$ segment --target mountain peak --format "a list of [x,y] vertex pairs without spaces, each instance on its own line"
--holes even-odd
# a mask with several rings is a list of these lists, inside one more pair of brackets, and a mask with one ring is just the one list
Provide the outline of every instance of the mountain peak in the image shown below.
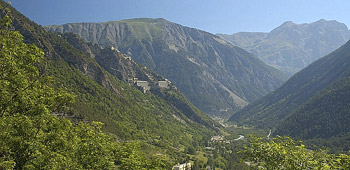
[[276,28],[284,28],[299,25],[297,26],[302,25],[306,25],[304,26],[319,24],[324,24],[339,25],[344,25],[344,24],[339,22],[335,20],[331,20],[321,19],[314,22],[308,23],[297,24],[292,21],[286,21],[283,23],[278,27]]
[[[328,22],[328,20],[322,19],[319,20],[315,22]],[[333,19],[333,21],[334,21],[334,20]]]
[[278,27],[289,27],[291,26],[298,25],[291,21],[286,21],[281,25]]
[[310,28],[317,29],[325,29],[329,32],[330,31],[339,31],[344,33],[345,34],[350,34],[345,32],[348,32],[348,28],[346,24],[339,22],[335,20],[329,20],[321,19],[317,21],[309,24]]
[[328,24],[326,23],[335,24],[344,24],[342,23],[341,23],[335,20],[331,20],[321,19],[312,23],[309,24]]
[[268,33],[237,33],[230,36],[220,36],[235,45],[243,48],[254,54],[267,63],[281,69],[286,72],[291,74],[295,73],[322,56],[328,54],[342,45],[350,38],[350,32],[346,25],[335,20],[329,20],[321,19],[314,22],[297,24],[291,21],[287,21],[282,24]]

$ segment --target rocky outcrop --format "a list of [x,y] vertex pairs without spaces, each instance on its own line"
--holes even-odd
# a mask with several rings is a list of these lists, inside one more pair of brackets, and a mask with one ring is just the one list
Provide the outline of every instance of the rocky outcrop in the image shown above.
[[[268,66],[251,54],[239,48],[234,46],[220,38],[209,33],[195,29],[186,27],[161,19],[134,19],[121,21],[102,23],[85,23],[67,24],[60,26],[50,26],[45,29],[55,32],[72,32],[77,34],[87,41],[99,44],[103,47],[115,47],[123,53],[130,55],[135,61],[166,77],[178,87],[189,99],[194,104],[199,108],[207,113],[224,116],[230,115],[244,106],[248,103],[255,100],[280,86],[285,79],[283,74],[278,70]],[[220,112],[220,110],[225,110],[225,112]]]
[[282,70],[290,75],[290,76],[321,57],[330,53],[348,41],[350,37],[350,32],[345,24],[334,21],[320,20],[315,22],[307,24],[296,24],[290,21],[285,22],[280,26],[268,33],[262,33],[246,32],[236,33],[231,35],[219,34],[217,35],[236,45],[246,50],[247,50],[257,56],[266,63]]

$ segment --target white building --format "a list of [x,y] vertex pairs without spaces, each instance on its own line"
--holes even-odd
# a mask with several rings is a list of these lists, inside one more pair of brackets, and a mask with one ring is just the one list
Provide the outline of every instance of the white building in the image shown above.
[[180,164],[176,165],[171,169],[175,170],[191,170],[191,163],[183,163],[185,164]]
[[168,89],[169,87],[168,86],[168,82],[166,81],[158,81],[158,85],[160,88],[164,88]]
[[145,93],[150,90],[150,87],[148,82],[146,81],[136,81],[136,85],[142,88],[143,92]]

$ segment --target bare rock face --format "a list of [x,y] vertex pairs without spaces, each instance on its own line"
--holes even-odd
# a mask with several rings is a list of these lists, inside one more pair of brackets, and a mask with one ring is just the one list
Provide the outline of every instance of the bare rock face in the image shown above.
[[296,24],[290,21],[285,22],[280,26],[268,33],[241,32],[230,35],[218,34],[218,36],[252,53],[257,56],[266,63],[279,69],[291,75],[297,72],[321,57],[328,54],[338,48],[350,39],[350,32],[345,24],[334,21],[328,21],[323,19],[309,24]]
[[246,105],[280,86],[286,78],[283,73],[274,68],[268,66],[251,54],[240,48],[234,46],[222,39],[209,33],[195,29],[186,27],[161,19],[134,19],[121,21],[102,23],[85,23],[67,24],[60,26],[50,26],[46,27],[47,30],[55,32],[72,32],[79,35],[85,40],[96,43],[105,48],[111,46],[130,56],[137,62],[146,66],[156,72],[167,78],[177,86],[189,99],[192,103],[203,111],[213,115],[228,116]]

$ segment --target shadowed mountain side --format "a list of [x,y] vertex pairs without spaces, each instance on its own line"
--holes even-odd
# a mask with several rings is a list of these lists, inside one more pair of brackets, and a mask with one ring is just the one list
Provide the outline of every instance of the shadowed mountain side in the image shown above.
[[[287,81],[284,85],[268,95],[249,105],[229,119],[242,124],[249,124],[257,127],[270,128],[275,128],[279,134],[284,134],[307,138],[312,137],[323,137],[337,134],[344,133],[344,130],[337,130],[332,126],[336,126],[341,129],[348,126],[341,119],[347,120],[349,115],[346,96],[348,89],[348,77],[350,74],[350,41],[330,54],[318,60],[296,74]],[[327,132],[324,128],[330,128],[336,132]],[[337,123],[338,120],[343,123]],[[295,127],[290,129],[291,125]]]
[[255,100],[280,86],[285,79],[284,74],[277,70],[266,65],[251,54],[237,47],[235,47],[216,36],[206,32],[191,28],[186,27],[161,19],[147,19],[141,18],[136,19],[102,23],[77,23],[67,24],[60,26],[50,26],[46,27],[47,30],[57,32],[72,32],[79,35],[85,40],[101,45],[103,47],[113,46],[122,52],[130,56],[137,62],[166,77],[178,87],[189,99],[193,104],[203,111],[210,114],[225,117],[230,115],[243,107],[248,103]]
[[349,135],[350,117],[350,79],[348,73],[347,76],[333,84],[329,87],[324,90],[320,93],[313,97],[300,107],[276,128],[275,134],[286,135],[301,139],[328,138],[334,137],[338,137],[344,135]]

